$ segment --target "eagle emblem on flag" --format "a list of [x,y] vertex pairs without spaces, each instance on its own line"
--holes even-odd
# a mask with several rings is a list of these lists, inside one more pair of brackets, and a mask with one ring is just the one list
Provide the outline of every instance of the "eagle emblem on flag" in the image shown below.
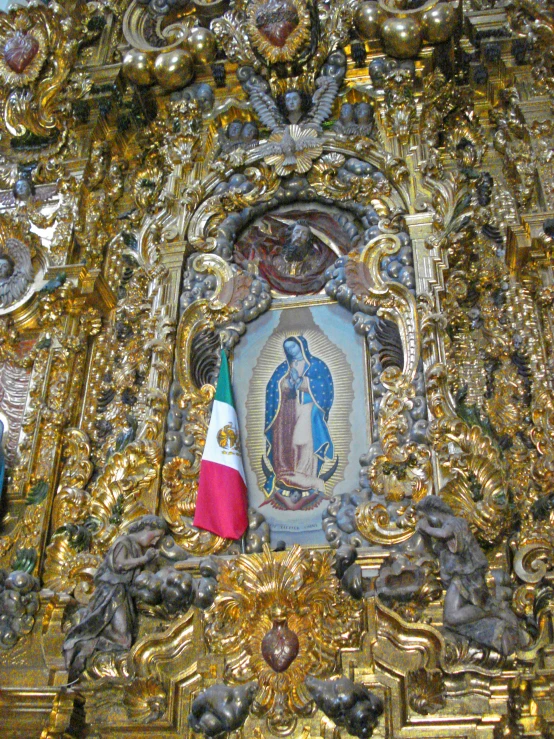
[[217,434],[217,441],[220,447],[229,451],[233,450],[238,452],[239,448],[239,432],[237,428],[230,423],[228,423],[219,430]]

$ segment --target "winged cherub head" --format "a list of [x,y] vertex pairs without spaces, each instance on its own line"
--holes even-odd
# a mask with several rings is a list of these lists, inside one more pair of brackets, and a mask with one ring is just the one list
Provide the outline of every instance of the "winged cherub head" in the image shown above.
[[283,94],[279,95],[276,100],[279,109],[284,119],[292,123],[298,123],[301,119],[310,105],[310,96],[303,91],[292,89]]
[[30,251],[26,244],[17,239],[9,237],[0,251],[0,308],[5,308],[21,299],[26,292],[34,277]]
[[0,252],[0,281],[3,282],[12,276],[14,271],[14,267],[13,260],[6,254]]

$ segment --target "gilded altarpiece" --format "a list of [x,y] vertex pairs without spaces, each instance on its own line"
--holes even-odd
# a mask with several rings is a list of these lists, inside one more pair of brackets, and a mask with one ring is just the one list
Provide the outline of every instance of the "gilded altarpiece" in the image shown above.
[[[0,710],[4,731],[19,739],[174,737],[347,739],[551,737],[554,731],[554,327],[553,247],[554,233],[554,25],[549,0],[98,0],[14,6],[0,16]],[[194,526],[199,474],[223,350],[229,361],[239,424],[221,429],[220,447],[241,449],[247,486],[248,529],[235,541]]]

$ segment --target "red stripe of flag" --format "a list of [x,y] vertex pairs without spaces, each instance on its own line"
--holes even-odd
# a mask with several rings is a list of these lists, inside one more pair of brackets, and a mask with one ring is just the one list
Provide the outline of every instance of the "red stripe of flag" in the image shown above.
[[196,527],[204,529],[224,538],[239,539],[243,536],[248,526],[247,505],[247,492],[245,483],[241,475],[236,469],[203,459],[201,463],[196,508],[193,522]]

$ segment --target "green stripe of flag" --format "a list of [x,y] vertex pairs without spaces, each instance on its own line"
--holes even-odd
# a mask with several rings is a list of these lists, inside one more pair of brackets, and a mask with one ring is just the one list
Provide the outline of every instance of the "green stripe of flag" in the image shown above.
[[226,403],[234,407],[233,396],[230,378],[228,360],[225,352],[222,348],[221,355],[221,362],[215,397],[215,400]]

